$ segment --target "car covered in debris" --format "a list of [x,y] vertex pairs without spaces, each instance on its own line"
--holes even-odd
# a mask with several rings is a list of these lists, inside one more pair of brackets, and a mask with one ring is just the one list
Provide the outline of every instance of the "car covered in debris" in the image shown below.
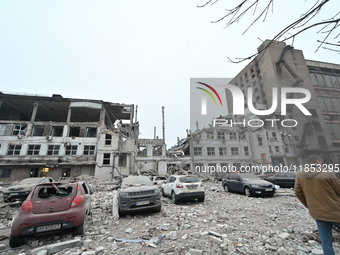
[[161,185],[168,179],[164,176],[153,176],[150,178],[153,184],[156,185]]
[[3,196],[4,202],[10,202],[16,199],[19,200],[25,200],[35,186],[41,183],[49,183],[55,181],[50,177],[31,177],[33,178],[28,178],[24,179],[15,185],[8,187],[3,190]]
[[205,194],[204,187],[197,175],[171,175],[163,185],[161,191],[163,196],[171,197],[174,204],[176,204],[182,200],[189,200],[198,199],[199,202],[203,202],[205,198]]
[[224,176],[222,182],[222,186],[226,192],[232,191],[242,193],[249,197],[250,196],[273,196],[276,191],[275,185],[267,181],[261,179],[253,173],[232,173]]
[[52,232],[61,232],[67,230],[73,231],[73,235],[83,235],[86,228],[86,219],[91,211],[91,193],[86,183],[81,181],[77,182],[67,183],[48,183],[38,184],[31,192],[21,206],[19,213],[15,215],[12,224],[9,244],[11,248],[23,245],[26,237],[34,235],[45,235]]
[[161,198],[160,191],[157,187],[153,186],[153,184],[149,177],[145,176],[128,176],[122,180],[121,187],[118,191],[118,203],[119,215],[122,216],[126,214],[134,212],[147,211],[152,211],[161,212]]

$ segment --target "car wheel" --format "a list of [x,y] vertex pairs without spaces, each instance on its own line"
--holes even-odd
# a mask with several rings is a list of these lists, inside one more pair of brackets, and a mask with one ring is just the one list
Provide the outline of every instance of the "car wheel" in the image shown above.
[[158,212],[156,213],[161,212],[161,205],[155,209],[155,212]]
[[250,197],[251,196],[251,192],[249,187],[245,187],[244,192],[247,197]]
[[162,196],[165,197],[165,194],[163,189],[162,187],[161,192]]
[[177,196],[174,191],[172,191],[171,196],[171,197],[173,204],[177,204],[178,203],[178,199]]
[[86,227],[87,221],[87,215],[85,214],[83,222],[80,226],[77,227],[74,233],[75,237],[77,235],[84,235],[87,229],[87,225]]
[[123,211],[119,208],[118,211],[119,217],[121,217],[125,216],[125,212]]
[[224,188],[225,192],[229,192],[229,189],[226,183],[224,186]]
[[205,200],[204,196],[203,198],[198,198],[199,203],[200,202],[204,202],[204,198]]
[[19,237],[11,235],[10,237],[9,244],[10,247],[13,248],[21,246],[25,244],[25,240],[24,238],[19,236]]

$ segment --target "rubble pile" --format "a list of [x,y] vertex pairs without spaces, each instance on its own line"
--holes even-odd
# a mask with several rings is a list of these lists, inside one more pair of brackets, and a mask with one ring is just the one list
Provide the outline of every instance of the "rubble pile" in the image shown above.
[[[74,237],[69,233],[29,239],[27,245],[16,250],[8,249],[8,240],[0,239],[0,255],[2,250],[9,254],[51,254],[55,253],[65,255],[135,254],[183,254],[187,255],[208,254],[273,254],[286,255],[323,254],[320,242],[314,239],[316,227],[315,221],[311,218],[308,212],[293,194],[292,190],[281,190],[273,197],[247,197],[241,194],[223,192],[221,185],[209,181],[205,182],[206,197],[204,203],[194,202],[185,202],[175,206],[169,198],[162,198],[162,211],[158,213],[149,213],[130,215],[117,219],[112,216],[112,207],[113,193],[110,189],[117,184],[90,177],[82,177],[93,187],[97,184],[96,192],[92,194],[92,215],[88,217],[86,235]],[[9,224],[3,224],[0,219],[0,229],[9,231]],[[338,241],[334,245],[336,253],[340,253],[340,245]]]

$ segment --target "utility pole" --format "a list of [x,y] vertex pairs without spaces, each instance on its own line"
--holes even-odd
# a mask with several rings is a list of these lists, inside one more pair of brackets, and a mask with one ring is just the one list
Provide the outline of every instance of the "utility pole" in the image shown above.
[[164,111],[165,107],[163,105],[162,107],[162,125],[163,139],[163,144],[165,144],[165,124],[164,115]]

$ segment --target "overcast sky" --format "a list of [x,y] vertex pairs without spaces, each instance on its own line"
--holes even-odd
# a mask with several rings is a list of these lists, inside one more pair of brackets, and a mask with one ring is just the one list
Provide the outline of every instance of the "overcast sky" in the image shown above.
[[[205,1],[199,0],[175,0],[169,1],[153,0],[67,1],[44,0],[12,1],[0,1],[0,91],[47,95],[60,94],[65,97],[91,99],[138,105],[138,118],[142,138],[152,138],[155,125],[160,138],[162,134],[162,106],[165,107],[166,142],[169,148],[176,142],[177,136],[183,138],[190,127],[190,78],[230,78],[236,76],[248,62],[237,64],[228,63],[227,58],[246,57],[254,53],[262,40],[269,39],[308,9],[308,5],[315,1],[278,1],[274,7],[274,14],[270,13],[266,22],[260,22],[244,35],[241,34],[254,18],[250,14],[234,26],[225,29],[224,23],[212,24],[210,22],[224,15],[225,2],[203,8],[196,8]],[[328,62],[339,63],[339,55],[325,50],[314,53],[317,47],[315,29],[298,37],[294,43],[294,47],[303,50],[305,58]],[[333,8],[323,10],[321,14],[326,16]]]

